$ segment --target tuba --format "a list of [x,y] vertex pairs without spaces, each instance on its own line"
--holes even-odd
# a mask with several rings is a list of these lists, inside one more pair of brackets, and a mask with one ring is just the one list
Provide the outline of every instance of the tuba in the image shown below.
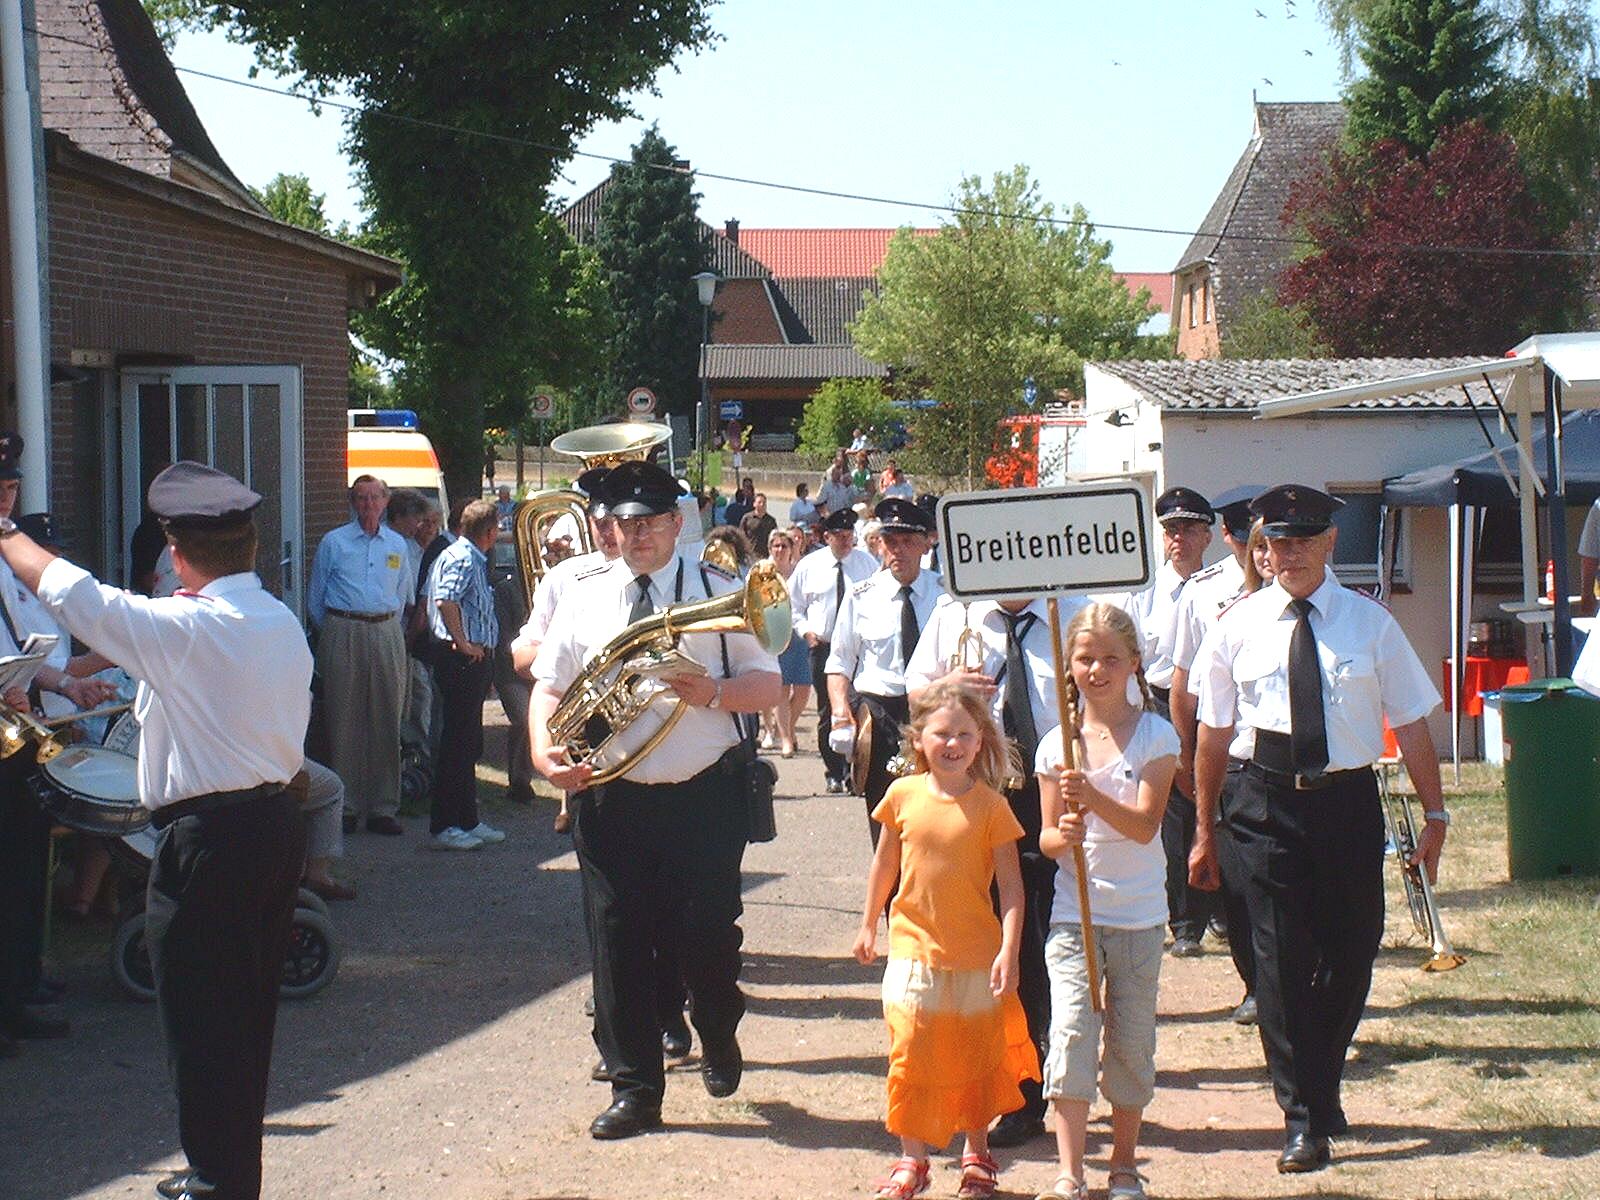
[[[555,561],[546,545],[548,530],[562,515],[570,514],[575,518],[579,532],[578,553],[589,553],[594,547],[587,520],[587,497],[574,489],[554,489],[538,492],[517,504],[512,520],[517,562],[525,597],[530,604],[535,589]],[[580,459],[584,470],[645,458],[671,436],[668,425],[642,422],[625,422],[580,428],[558,436],[549,444],[553,451]]]
[[1383,810],[1388,833],[1401,872],[1413,926],[1418,934],[1429,943],[1432,953],[1420,968],[1427,973],[1453,970],[1466,962],[1466,958],[1454,950],[1445,932],[1432,888],[1423,865],[1412,865],[1407,861],[1417,847],[1416,827],[1409,795],[1389,789],[1386,782],[1383,788]]
[[[685,711],[686,702],[672,695],[659,680],[672,675],[705,673],[704,667],[678,649],[680,638],[687,633],[752,633],[767,651],[778,654],[788,643],[791,631],[790,599],[782,576],[769,560],[756,563],[740,590],[724,595],[672,606],[632,623],[593,656],[570,686],[548,722],[552,744],[566,747],[570,762],[589,765],[595,770],[589,786],[601,785],[630,771],[665,739]],[[629,751],[617,746],[617,740],[663,697],[674,701],[661,724],[642,744]]]

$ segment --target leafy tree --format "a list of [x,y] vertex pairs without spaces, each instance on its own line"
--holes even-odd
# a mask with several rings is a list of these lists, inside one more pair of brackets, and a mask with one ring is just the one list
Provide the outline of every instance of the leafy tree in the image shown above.
[[210,7],[201,0],[143,0],[143,6],[153,23],[165,49],[169,52],[173,49],[178,35],[183,32],[215,27],[207,14]]
[[806,404],[798,435],[798,452],[822,463],[831,459],[839,447],[848,446],[856,429],[884,429],[897,413],[885,389],[877,380],[837,378],[828,380]]
[[1427,154],[1441,130],[1475,119],[1494,125],[1501,109],[1500,73],[1496,60],[1505,36],[1479,0],[1390,0],[1359,19],[1358,54],[1368,72],[1347,87],[1346,100],[1349,116],[1345,137],[1355,146],[1369,146],[1385,140],[1400,141],[1416,154]]
[[574,144],[596,122],[628,115],[625,97],[645,87],[680,49],[698,47],[708,39],[707,0],[661,0],[651,5],[620,5],[592,0],[460,0],[443,7],[429,0],[390,0],[382,5],[307,3],[302,0],[236,0],[203,5],[196,19],[225,25],[232,36],[253,44],[260,65],[298,77],[311,97],[342,86],[363,105],[347,122],[347,142],[371,218],[363,240],[405,262],[408,282],[383,300],[362,334],[376,349],[405,363],[396,383],[433,419],[429,429],[444,459],[448,485],[460,495],[477,493],[485,413],[524,406],[535,380],[557,382],[581,360],[589,326],[568,321],[575,311],[587,314],[579,261],[549,210],[548,191]]
[[1412,157],[1400,142],[1384,141],[1363,154],[1339,150],[1323,170],[1294,188],[1285,215],[1308,233],[1317,248],[1286,271],[1278,292],[1282,303],[1304,306],[1320,336],[1337,356],[1496,354],[1539,328],[1562,327],[1573,291],[1573,258],[1485,252],[1479,248],[1552,249],[1553,241],[1543,231],[1543,215],[1521,172],[1510,139],[1471,122],[1441,135],[1425,161]]
[[633,149],[629,163],[613,165],[594,240],[600,279],[609,299],[615,325],[607,344],[605,373],[595,410],[620,410],[626,392],[640,385],[653,389],[664,412],[694,413],[699,387],[699,365],[703,312],[692,276],[710,267],[710,249],[698,213],[692,172],[674,169],[677,153],[652,125]]
[[251,188],[251,193],[277,220],[320,234],[327,234],[331,231],[324,211],[325,195],[313,192],[308,177],[304,175],[279,173],[262,189]]
[[1329,357],[1329,349],[1320,339],[1305,307],[1283,305],[1269,295],[1257,294],[1246,299],[1236,316],[1229,322],[1220,346],[1222,358],[1252,360]]
[[996,444],[998,420],[1020,409],[1022,381],[1031,376],[1043,395],[1064,387],[1081,393],[1084,360],[1151,352],[1151,343],[1137,332],[1152,310],[1147,292],[1131,295],[1109,268],[1110,243],[1096,238],[1081,206],[1058,224],[1024,165],[995,174],[988,191],[976,175],[962,180],[956,197],[957,219],[930,236],[903,229],[894,234],[879,274],[880,293],[868,300],[851,331],[857,348],[869,359],[898,368],[897,391],[932,397],[938,404],[915,413],[906,461],[919,473],[945,478],[977,479]]

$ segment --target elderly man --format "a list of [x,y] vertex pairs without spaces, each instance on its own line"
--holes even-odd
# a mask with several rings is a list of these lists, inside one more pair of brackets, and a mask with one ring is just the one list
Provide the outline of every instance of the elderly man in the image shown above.
[[411,598],[406,539],[382,522],[390,492],[381,479],[363,474],[349,488],[354,520],[325,534],[315,553],[307,599],[308,615],[318,631],[317,666],[321,677],[330,754],[330,764],[347,786],[347,810],[371,832],[396,836],[404,831],[398,821],[401,716],[408,675],[401,615]]

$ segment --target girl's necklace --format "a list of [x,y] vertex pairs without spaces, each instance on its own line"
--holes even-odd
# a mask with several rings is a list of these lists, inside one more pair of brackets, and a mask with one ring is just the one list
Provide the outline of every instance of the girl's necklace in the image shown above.
[[1083,725],[1082,729],[1085,734],[1093,733],[1099,740],[1106,740],[1110,738],[1112,731],[1108,728],[1091,728]]

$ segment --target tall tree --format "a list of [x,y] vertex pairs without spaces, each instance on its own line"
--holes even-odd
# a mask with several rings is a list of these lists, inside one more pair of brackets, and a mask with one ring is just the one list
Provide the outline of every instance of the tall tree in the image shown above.
[[[347,122],[347,146],[358,165],[363,198],[373,215],[369,236],[407,264],[407,283],[382,303],[405,327],[394,340],[430,409],[450,488],[465,496],[478,491],[486,403],[514,406],[525,402],[531,363],[568,362],[576,348],[566,322],[572,289],[557,285],[569,247],[552,229],[547,196],[559,166],[590,126],[629,113],[625,97],[648,85],[677,52],[708,40],[707,0],[673,0],[621,5],[600,0],[457,0],[444,8],[430,0],[388,0],[383,5],[308,3],[303,0],[236,0],[205,5],[199,19],[225,24],[231,35],[252,44],[262,65],[297,76],[313,96],[343,86],[363,105]],[[395,329],[397,320],[379,320],[373,325]]]
[[1349,115],[1346,136],[1353,145],[1364,146],[1387,140],[1399,141],[1417,155],[1426,154],[1442,130],[1474,119],[1495,126],[1501,109],[1499,55],[1505,37],[1492,13],[1478,0],[1389,0],[1359,20],[1357,52],[1367,72],[1348,86],[1345,97]]
[[614,164],[599,216],[594,247],[615,324],[606,348],[607,363],[601,394],[595,397],[597,414],[621,409],[625,394],[635,386],[650,386],[665,412],[693,413],[698,392],[699,360],[703,313],[692,276],[710,267],[710,249],[698,215],[693,173],[676,167],[677,154],[653,124],[633,149],[628,164]]
[[998,420],[1021,409],[1022,384],[1031,376],[1043,395],[1065,387],[1081,393],[1083,361],[1092,357],[1128,357],[1152,352],[1137,330],[1152,311],[1146,291],[1133,296],[1109,268],[1110,243],[1097,238],[1081,206],[1057,223],[1053,206],[1043,201],[1025,165],[995,174],[987,191],[977,175],[962,180],[955,202],[956,219],[929,236],[902,229],[894,235],[879,273],[880,293],[867,301],[851,332],[862,355],[897,369],[897,390],[932,397],[938,404],[914,413],[912,445],[905,457],[914,470],[947,479],[976,480],[997,443]]
[[302,174],[279,173],[263,189],[250,188],[251,192],[273,217],[280,221],[321,234],[330,233],[329,225],[324,211],[325,195],[313,192],[308,177]]

